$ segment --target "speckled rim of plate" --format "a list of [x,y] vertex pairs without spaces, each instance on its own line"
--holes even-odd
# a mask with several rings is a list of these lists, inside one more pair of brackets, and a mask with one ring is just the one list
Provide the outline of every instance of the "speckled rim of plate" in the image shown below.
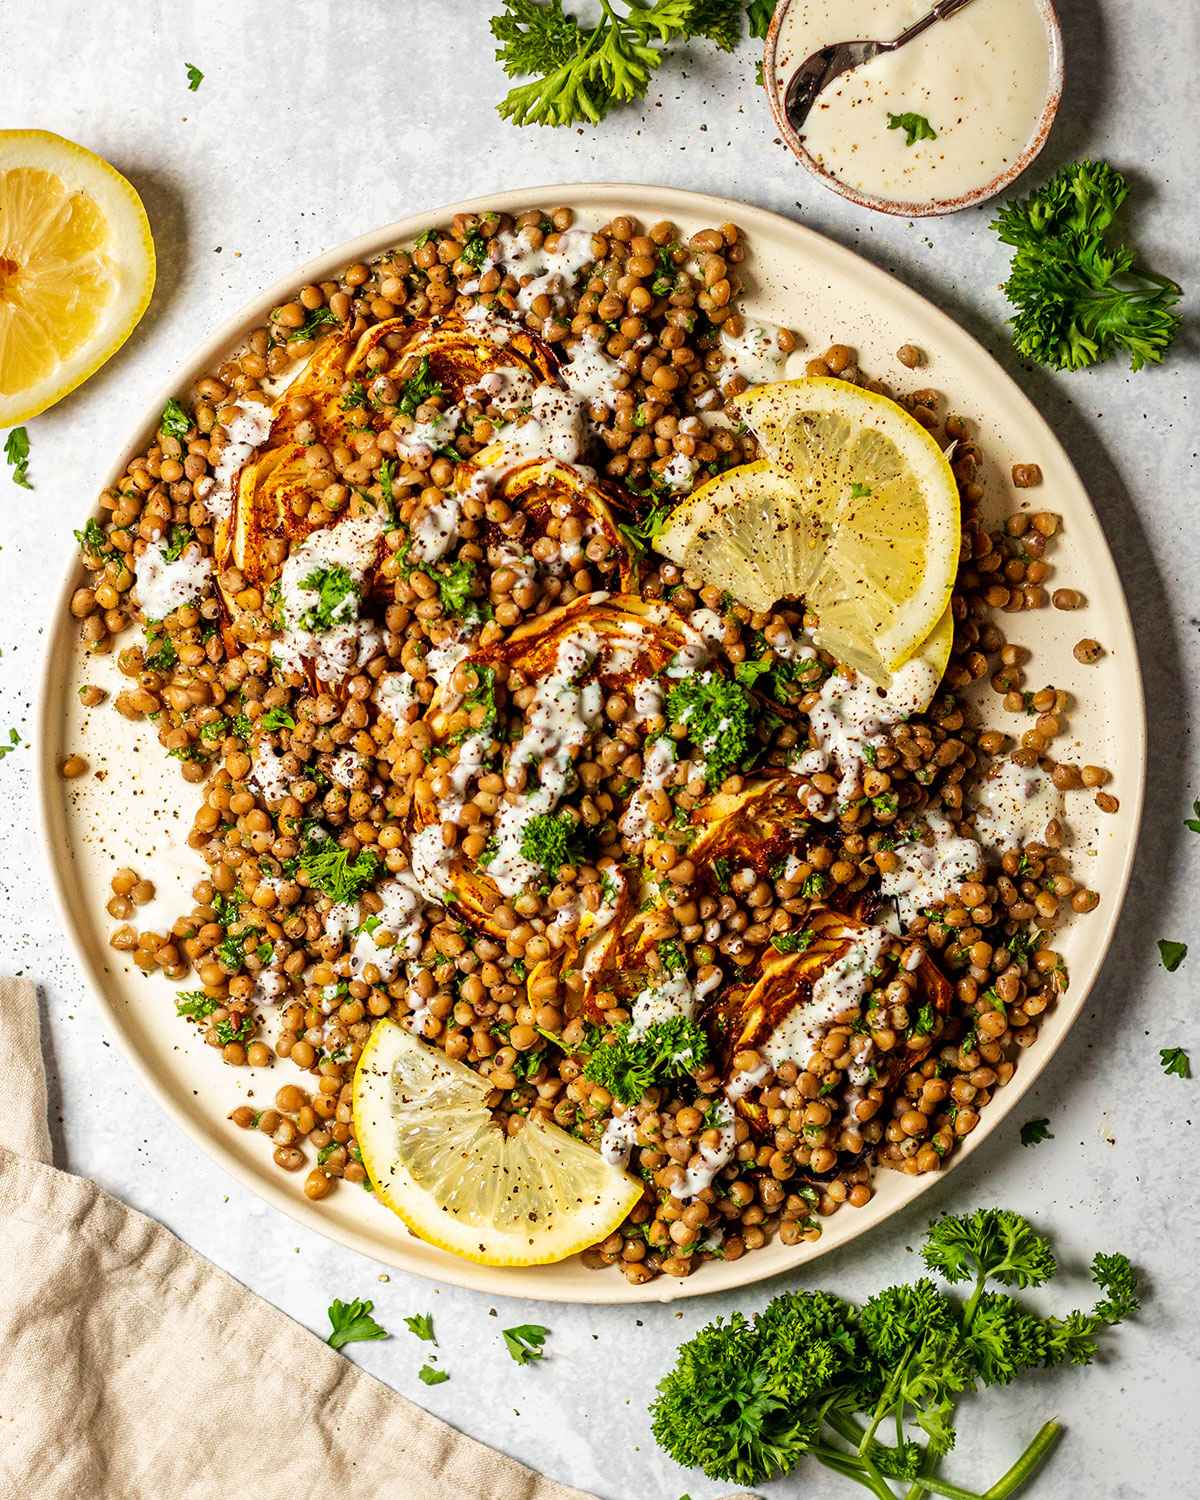
[[[976,370],[991,404],[1018,430],[1020,456],[1038,458],[1055,488],[1055,510],[1068,512],[1077,555],[1091,569],[1086,586],[1100,614],[1125,709],[1115,725],[1103,719],[1120,772],[1121,818],[1103,820],[1112,856],[1098,909],[1085,918],[1087,947],[1082,957],[1071,957],[1071,989],[1043,1020],[1036,1044],[1024,1054],[1013,1078],[982,1113],[978,1127],[951,1157],[947,1172],[969,1156],[1006,1120],[1046,1067],[1088,998],[1114,933],[1132,867],[1144,796],[1146,735],[1142,679],[1127,603],[1098,518],[1067,456],[1044,419],[1018,385],[980,345],[934,305],[855,253],[778,214],[725,198],[639,184],[555,184],[489,195],[403,219],[329,251],[288,274],[219,327],[162,387],[128,435],[101,486],[113,484],[156,427],[165,402],[209,369],[296,288],[448,222],[456,212],[511,211],[568,203],[578,210],[705,223],[737,222],[767,261],[772,242],[795,261],[779,285],[794,287],[796,266],[829,292],[840,274],[863,300],[869,322],[882,304],[907,334]],[[290,1217],[360,1253],[421,1276],[495,1295],[597,1304],[663,1302],[745,1286],[798,1268],[862,1235],[939,1184],[944,1173],[910,1177],[881,1169],[871,1203],[824,1220],[820,1240],[787,1248],[778,1239],[736,1261],[713,1261],[682,1282],[661,1276],[641,1286],[630,1285],[617,1271],[587,1271],[575,1258],[552,1266],[529,1268],[488,1267],[461,1260],[412,1237],[400,1221],[371,1202],[332,1213],[304,1198],[300,1181],[273,1166],[260,1138],[204,1113],[197,1098],[199,1056],[172,1042],[169,1066],[156,1066],[141,988],[136,1006],[121,1001],[102,909],[108,890],[83,889],[69,835],[66,787],[57,770],[65,745],[72,656],[79,648],[68,602],[82,571],[73,555],[49,627],[37,709],[36,802],[51,881],[64,929],[105,1016],[147,1088],[171,1117],[244,1185]],[[1103,662],[1088,680],[1101,700],[1106,677]],[[225,1076],[242,1070],[222,1069],[209,1048],[199,1047]],[[324,1202],[331,1207],[349,1196],[341,1192]]]
[[1026,146],[1014,162],[982,187],[953,198],[913,203],[874,196],[848,184],[829,172],[811,155],[787,118],[784,101],[788,79],[803,58],[790,62],[784,77],[779,68],[777,56],[782,25],[794,0],[779,0],[766,37],[763,68],[764,82],[775,123],[786,145],[813,176],[829,189],[861,207],[903,217],[930,217],[950,214],[985,202],[1005,189],[1031,165],[1045,145],[1059,108],[1065,83],[1065,53],[1060,23],[1053,0],[1037,0],[1049,38],[1050,66],[1046,98],[1038,125]]

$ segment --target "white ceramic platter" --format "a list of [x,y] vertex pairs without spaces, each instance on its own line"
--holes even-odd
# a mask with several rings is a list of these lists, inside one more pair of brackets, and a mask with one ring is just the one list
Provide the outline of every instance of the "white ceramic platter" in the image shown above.
[[[1018,386],[977,343],[928,301],[849,251],[780,216],[732,201],[674,190],[612,184],[549,187],[504,193],[408,218],[336,249],[291,273],[216,332],[172,378],[114,454],[113,467],[96,486],[114,483],[157,426],[163,403],[216,365],[294,289],[449,222],[455,212],[572,205],[583,223],[597,226],[621,212],[650,223],[670,218],[686,233],[732,219],[748,238],[746,307],[752,314],[796,329],[816,353],[834,339],[856,347],[863,369],[904,389],[932,386],[979,428],[990,513],[1005,514],[1016,505],[1056,511],[1064,519],[1052,583],[1080,589],[1087,605],[1074,613],[1049,609],[1002,617],[1009,638],[1035,649],[1028,685],[1052,684],[1071,693],[1070,738],[1061,755],[1111,768],[1119,815],[1098,814],[1088,791],[1067,794],[1077,876],[1102,895],[1097,910],[1070,923],[1057,940],[1070,965],[1070,991],[1043,1022],[1039,1039],[1021,1058],[1015,1078],[992,1102],[948,1171],[1003,1122],[1052,1057],[1084,1004],[1111,939],[1133,859],[1144,784],[1145,726],[1140,674],[1126,601],[1097,516],[1061,445]],[[183,781],[147,726],[126,721],[110,707],[83,711],[76,690],[85,681],[112,688],[118,676],[112,657],[86,658],[66,605],[80,573],[73,559],[49,637],[40,710],[40,801],[44,834],[64,921],[94,994],[142,1077],[166,1110],[202,1146],[274,1206],[352,1248],[414,1273],[498,1294],[598,1303],[666,1300],[739,1286],[788,1270],[862,1234],[935,1184],[937,1175],[912,1178],[881,1170],[874,1199],[864,1210],[845,1209],[826,1221],[819,1242],[790,1248],[777,1242],[733,1262],[712,1262],[682,1282],[663,1277],[634,1288],[616,1271],[588,1271],[575,1260],[540,1269],[477,1267],[419,1241],[370,1195],[346,1183],[320,1204],[303,1197],[303,1173],[288,1176],[273,1165],[269,1140],[230,1124],[227,1113],[251,1092],[265,1108],[279,1084],[298,1075],[286,1066],[259,1073],[228,1067],[174,1011],[173,986],[160,977],[146,978],[108,945],[113,923],[104,910],[114,869],[129,864],[157,885],[155,904],[137,913],[140,927],[162,930],[190,904],[189,891],[205,867],[185,841],[199,792]],[[1040,464],[1045,482],[1034,490],[1013,491],[1009,471],[1015,462]],[[1098,665],[1081,666],[1070,648],[1083,635],[1100,639],[1107,651]],[[63,754],[86,755],[93,774],[65,783],[56,772]],[[926,351],[926,367],[906,372],[894,355],[907,342]],[[998,725],[1018,732],[1030,722],[1000,713],[998,695],[989,693]]]

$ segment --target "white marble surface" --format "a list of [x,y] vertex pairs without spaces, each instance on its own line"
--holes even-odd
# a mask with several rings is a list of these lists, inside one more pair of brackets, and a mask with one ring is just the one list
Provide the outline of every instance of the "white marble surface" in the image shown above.
[[[850,245],[934,297],[1015,369],[1002,328],[1003,252],[986,229],[987,211],[916,224],[870,216],[820,189],[776,144],[748,45],[732,59],[708,51],[664,68],[643,111],[626,111],[595,132],[511,130],[491,110],[503,87],[486,28],[487,5],[450,0],[335,7],[313,0],[236,0],[232,3],[12,0],[2,8],[0,127],[44,127],[81,140],[114,161],[143,192],[159,248],[159,282],[152,309],[125,351],[73,398],[31,424],[33,497],[0,476],[0,732],[28,724],[43,630],[72,540],[124,429],[197,337],[289,266],[366,228],[413,210],[502,187],[584,179],[632,179],[735,194],[795,216]],[[1096,1248],[1123,1248],[1144,1268],[1151,1292],[1142,1317],[1111,1340],[1112,1356],[1090,1372],[1053,1374],[987,1397],[986,1418],[953,1461],[955,1477],[990,1482],[1050,1413],[1064,1417],[1070,1434],[1034,1491],[1048,1500],[1133,1500],[1198,1494],[1195,1258],[1200,1224],[1192,1153],[1199,1084],[1162,1076],[1158,1048],[1189,1043],[1200,1074],[1196,893],[1200,842],[1181,826],[1200,781],[1190,730],[1200,658],[1194,403],[1197,391],[1194,324],[1165,368],[1133,377],[1118,364],[1070,378],[1017,372],[1067,443],[1108,529],[1137,621],[1151,713],[1151,784],[1140,858],[1114,950],[1083,1017],[1028,1105],[1051,1119],[1055,1140],[1029,1151],[1005,1130],[907,1217],[815,1266],[812,1281],[855,1297],[909,1273],[927,1212],[999,1203],[1026,1210],[1053,1232],[1069,1272],[1046,1306],[1086,1296],[1080,1269]],[[297,1228],[228,1179],[160,1114],[111,1040],[50,913],[30,799],[29,749],[0,761],[0,946],[6,966],[42,984],[58,1160],[149,1213],[298,1320],[320,1330],[331,1297],[370,1296],[391,1329],[412,1312],[433,1311],[450,1382],[429,1390],[415,1378],[426,1349],[406,1334],[349,1351],[365,1368],[476,1436],[609,1500],[707,1500],[723,1489],[677,1469],[654,1449],[644,1409],[677,1341],[719,1311],[757,1308],[774,1289],[633,1310],[506,1303],[405,1278]],[[1200,12],[1165,0],[1062,0],[1070,85],[1044,163],[1105,154],[1133,177],[1137,238],[1153,266],[1191,282],[1199,221],[1194,181]],[[544,1364],[519,1371],[504,1353],[498,1329],[528,1319],[553,1328]],[[767,1489],[770,1494],[822,1497],[855,1493],[817,1469]],[[1155,937],[1192,939],[1195,956],[1171,977],[1156,964]],[[198,94],[186,91],[185,62],[206,72]]]

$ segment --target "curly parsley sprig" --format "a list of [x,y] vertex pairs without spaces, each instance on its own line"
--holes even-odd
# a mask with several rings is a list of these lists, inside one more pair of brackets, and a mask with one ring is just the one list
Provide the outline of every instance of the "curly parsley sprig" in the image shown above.
[[1021,1306],[1010,1293],[988,1287],[1039,1287],[1053,1276],[1057,1266],[1048,1242],[1020,1215],[1004,1210],[982,1210],[960,1217],[947,1216],[931,1224],[923,1251],[924,1263],[952,1283],[972,1283],[965,1303],[947,1295],[929,1278],[886,1288],[860,1307],[825,1292],[799,1291],[776,1296],[752,1322],[738,1313],[710,1324],[683,1345],[651,1409],[655,1439],[679,1462],[715,1478],[751,1486],[789,1471],[807,1455],[883,1500],[896,1500],[898,1480],[907,1500],[936,1495],[955,1500],[1007,1500],[1031,1479],[1062,1435],[1059,1422],[1047,1420],[1016,1463],[983,1494],[941,1478],[936,1467],[956,1442],[956,1406],[965,1392],[1006,1384],[1041,1366],[1090,1363],[1103,1330],[1132,1316],[1139,1306],[1135,1271],[1123,1255],[1096,1255],[1090,1273],[1102,1295],[1091,1310],[1044,1318]]
[[1063,167],[1034,195],[1005,203],[991,225],[1002,242],[1014,248],[1009,277],[1003,288],[1017,311],[1010,321],[1014,345],[1021,355],[1059,370],[1079,370],[1125,350],[1130,356],[1132,371],[1160,361],[1178,331],[1181,288],[1170,279],[1137,266],[1133,250],[1110,237],[1115,218],[1128,193],[1127,179],[1107,162],[1080,161]]
[[490,28],[499,45],[495,55],[509,77],[530,79],[513,87],[497,107],[502,117],[517,125],[536,124],[557,126],[598,123],[611,109],[642,97],[669,44],[704,38],[728,52],[741,40],[744,15],[752,36],[765,36],[775,0],[599,0],[600,15],[595,25],[585,26],[563,8],[562,0],[503,0],[504,10],[490,20]]

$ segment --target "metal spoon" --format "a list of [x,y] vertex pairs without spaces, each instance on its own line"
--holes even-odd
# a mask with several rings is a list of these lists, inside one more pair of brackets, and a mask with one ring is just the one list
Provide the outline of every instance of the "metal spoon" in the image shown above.
[[784,101],[786,117],[793,130],[800,132],[817,97],[835,78],[862,65],[881,53],[895,51],[922,33],[936,22],[949,18],[967,5],[971,0],[938,0],[931,10],[891,41],[854,40],[837,43],[820,48],[803,61],[792,74],[787,85]]

